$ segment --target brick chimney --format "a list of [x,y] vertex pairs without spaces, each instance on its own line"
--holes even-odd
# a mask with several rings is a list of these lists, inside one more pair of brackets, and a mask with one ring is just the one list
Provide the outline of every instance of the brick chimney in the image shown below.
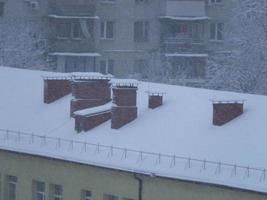
[[225,102],[219,101],[213,101],[213,125],[220,126],[221,126],[236,118],[242,114],[243,114],[243,106],[244,102],[243,100],[241,101],[223,101]]
[[68,77],[44,77],[44,103],[50,104],[51,103],[71,93],[71,85],[70,78]]
[[75,111],[84,109],[103,105],[111,101],[111,91],[110,86],[111,86],[109,82],[111,80],[108,78],[100,78],[94,77],[96,78],[84,79],[76,79],[72,81],[72,93],[74,98],[71,102],[71,107],[70,111],[72,116]]
[[138,85],[134,83],[122,83],[118,84],[118,83],[114,85],[113,85],[112,89],[113,93],[113,105],[111,111],[111,128],[114,129],[118,129],[132,121],[137,118],[137,108],[136,104],[137,98],[137,87]]
[[148,92],[146,93],[148,93],[149,101],[148,106],[150,109],[154,109],[162,105],[163,103],[163,97],[164,93]]

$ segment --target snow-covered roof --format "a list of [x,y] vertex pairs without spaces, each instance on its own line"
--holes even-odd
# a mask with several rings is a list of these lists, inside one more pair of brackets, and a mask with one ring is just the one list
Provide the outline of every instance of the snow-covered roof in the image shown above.
[[[41,76],[53,76],[54,73],[16,69],[0,67],[1,98],[0,103],[0,148],[13,151],[55,158],[114,169],[166,177],[216,184],[267,193],[267,181],[266,177],[267,157],[266,132],[267,126],[266,122],[267,116],[267,97],[263,96],[190,88],[177,86],[142,82],[138,87],[137,96],[138,116],[136,120],[117,130],[111,129],[111,123],[108,121],[86,133],[77,134],[74,129],[74,119],[69,118],[71,94],[49,105],[43,103],[43,80]],[[244,114],[221,127],[212,126],[212,99],[221,100],[241,100],[245,99]],[[148,108],[148,89],[165,92],[162,106],[154,110]]]
[[206,16],[191,16],[193,17],[185,16],[161,16],[158,18],[163,19],[177,20],[184,21],[194,21],[203,20],[207,20],[210,18]]
[[56,52],[52,53],[49,53],[50,56],[72,56],[76,57],[74,56],[83,57],[98,57],[102,55],[98,53],[93,53],[89,52],[87,53],[83,53],[67,52]]
[[201,53],[203,54],[195,53],[168,53],[164,55],[167,57],[204,57],[204,58],[208,57],[208,54],[205,54]]
[[75,16],[71,15],[67,16],[61,15],[50,14],[49,16],[48,14],[48,17],[58,19],[99,19],[99,17],[97,16],[77,16],[79,15]]

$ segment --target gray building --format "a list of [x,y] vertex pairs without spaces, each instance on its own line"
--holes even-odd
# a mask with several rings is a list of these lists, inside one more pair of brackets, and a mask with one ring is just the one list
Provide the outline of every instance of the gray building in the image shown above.
[[118,77],[134,77],[145,78],[146,69],[151,67],[151,60],[155,59],[155,55],[160,55],[160,60],[170,65],[171,75],[170,79],[177,80],[186,85],[200,85],[205,82],[209,75],[206,68],[206,59],[217,51],[221,52],[226,50],[224,43],[224,30],[231,4],[230,0],[97,0],[84,1],[64,0],[49,1],[31,0],[20,1],[12,0],[0,0],[1,15],[0,20],[1,31],[0,48],[0,64],[17,67],[28,67],[66,72],[75,71],[99,71],[103,73],[111,73]]

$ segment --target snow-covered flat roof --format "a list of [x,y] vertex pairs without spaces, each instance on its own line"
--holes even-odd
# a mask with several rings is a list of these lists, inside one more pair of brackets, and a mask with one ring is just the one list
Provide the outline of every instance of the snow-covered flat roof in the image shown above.
[[[43,81],[42,76],[53,76],[54,73],[16,69],[0,67],[1,98],[0,103],[0,149],[51,157],[98,166],[165,177],[204,182],[267,193],[267,181],[266,177],[267,157],[266,133],[267,127],[267,97],[263,96],[216,91],[142,82],[138,86],[137,96],[138,118],[134,121],[118,130],[111,129],[110,120],[86,133],[77,134],[74,129],[74,119],[69,118],[71,94],[49,105],[43,103]],[[212,99],[219,100],[246,100],[244,106],[244,114],[220,128],[212,125]],[[148,109],[148,97],[147,90],[165,92],[163,106],[153,110]]]

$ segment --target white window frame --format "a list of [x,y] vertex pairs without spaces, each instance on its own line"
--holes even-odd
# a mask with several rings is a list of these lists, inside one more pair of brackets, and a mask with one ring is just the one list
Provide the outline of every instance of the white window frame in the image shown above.
[[[57,200],[63,200],[63,187],[60,185],[54,185],[53,198],[53,200],[59,199]],[[56,190],[55,191],[56,186],[62,187],[61,188],[61,190],[62,194],[55,194]]]
[[[91,195],[92,195],[91,191],[87,190],[83,190],[83,200],[92,200],[92,196]],[[90,192],[91,196],[90,194],[90,196],[86,196],[86,192]]]
[[[100,38],[106,40],[114,40],[115,34],[115,22],[111,20],[107,20],[105,21],[101,21],[100,24]],[[108,37],[108,30],[107,32],[108,23],[112,23],[112,37]],[[102,31],[102,23],[104,26],[103,25],[104,30],[103,28],[103,34]]]
[[[35,182],[36,192],[35,190],[36,194],[36,200],[39,194],[40,195],[41,195],[43,200],[45,200],[46,194],[45,196],[45,183],[44,182],[36,181]],[[44,191],[42,191],[38,190],[38,186],[37,188],[38,184],[39,183],[40,183],[44,184]]]
[[[212,41],[220,42],[224,40],[224,31],[223,33],[224,29],[224,23],[220,22],[213,22],[215,23],[210,23],[210,29],[211,29],[211,25],[214,25],[215,27],[214,32],[215,30],[214,34],[214,38],[211,38],[211,30],[210,31],[210,36],[209,40]],[[218,29],[219,25],[220,23],[223,27],[221,34],[222,34],[222,39],[218,39],[218,33],[220,30]]]
[[[7,176],[8,180],[7,182],[8,186],[8,199],[10,200],[9,191],[10,193],[10,186],[13,185],[15,189],[14,192],[15,190],[15,196],[14,194],[15,198],[14,200],[17,200],[17,177],[15,176],[9,175]],[[10,181],[10,179],[11,177],[16,178],[16,181]]]

